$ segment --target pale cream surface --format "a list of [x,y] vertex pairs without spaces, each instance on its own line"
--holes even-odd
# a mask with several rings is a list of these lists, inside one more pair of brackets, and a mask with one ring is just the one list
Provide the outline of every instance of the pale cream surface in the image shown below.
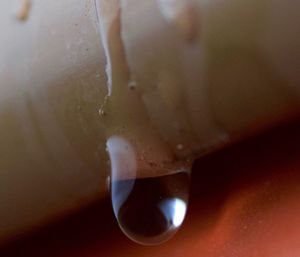
[[264,0],[250,1],[229,0],[225,6],[224,1],[128,0],[93,0],[32,1],[26,20],[18,20],[18,8],[22,6],[18,0],[2,0],[0,4],[0,164],[0,240],[6,239],[20,232],[44,223],[54,217],[107,195],[106,179],[110,172],[109,157],[106,151],[106,139],[114,135],[121,135],[132,144],[137,156],[137,176],[152,176],[170,172],[170,165],[180,159],[203,154],[230,142],[240,135],[246,134],[258,125],[262,128],[268,126],[274,121],[299,111],[300,101],[299,72],[299,34],[295,25],[299,19],[296,11],[299,4],[295,1]]

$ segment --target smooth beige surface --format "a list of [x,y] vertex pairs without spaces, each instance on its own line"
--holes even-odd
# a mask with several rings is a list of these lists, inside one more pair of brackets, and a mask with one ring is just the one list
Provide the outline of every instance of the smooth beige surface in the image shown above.
[[[295,25],[299,19],[296,11],[299,4],[291,0],[282,2],[277,0],[252,1],[230,0],[226,5],[221,1],[182,1],[154,1],[123,0],[119,1],[90,0],[32,1],[28,8],[25,2],[26,17],[20,19],[20,12],[24,11],[24,2],[17,0],[1,0],[0,5],[0,198],[0,240],[43,223],[56,216],[79,207],[107,194],[106,179],[109,172],[109,157],[105,150],[105,143],[108,136],[119,134],[129,139],[138,153],[142,176],[150,176],[171,170],[160,168],[162,163],[193,155],[199,155],[216,148],[256,128],[269,126],[272,122],[299,111],[299,44],[299,34]],[[106,3],[108,12],[100,13]],[[150,169],[152,163],[159,164],[155,169]]]
[[106,93],[104,69],[104,62],[93,1],[33,1],[27,20],[21,22],[15,15],[14,8],[18,6],[18,1],[0,1],[0,24],[1,29],[0,52],[0,199],[0,238],[2,238],[45,221],[62,211],[77,207],[103,195],[106,190],[105,180],[108,172],[106,164],[105,143],[98,118],[98,110]]

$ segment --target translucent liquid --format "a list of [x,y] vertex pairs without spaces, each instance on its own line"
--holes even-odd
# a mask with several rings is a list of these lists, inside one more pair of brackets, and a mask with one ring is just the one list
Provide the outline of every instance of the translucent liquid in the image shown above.
[[186,213],[189,187],[189,175],[186,171],[173,174],[152,178],[147,178],[132,180],[122,180],[112,181],[111,186],[111,193],[114,212],[120,227],[127,236],[134,241],[141,244],[148,245],[160,244],[172,237],[182,224]]
[[[111,162],[111,194],[114,213],[121,229],[129,238],[138,243],[146,245],[152,245],[161,243],[167,240],[174,235],[181,225],[185,217],[189,192],[189,173],[181,167],[178,167],[178,172],[172,174],[161,176],[144,178],[137,178],[139,174],[139,166],[137,161],[135,149],[128,140],[123,137],[117,136],[111,136],[107,142],[107,148]],[[151,171],[147,174],[151,175]]]

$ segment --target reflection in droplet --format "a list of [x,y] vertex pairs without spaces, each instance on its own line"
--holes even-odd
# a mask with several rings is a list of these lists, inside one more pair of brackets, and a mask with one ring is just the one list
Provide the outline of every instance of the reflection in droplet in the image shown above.
[[137,171],[138,167],[136,162],[134,149],[126,139],[120,137],[114,136],[107,141],[107,146],[111,161],[112,174],[111,175],[111,194],[114,213],[121,229],[130,239],[138,243],[146,245],[152,245],[159,244],[171,238],[182,225],[186,213],[189,190],[189,172],[183,171],[163,176],[143,178],[136,178]]
[[159,204],[159,207],[161,210],[165,215],[166,219],[170,221],[174,227],[175,228],[179,227],[182,223],[184,219],[186,211],[186,202],[178,198],[173,198],[171,199],[167,199],[163,201]]

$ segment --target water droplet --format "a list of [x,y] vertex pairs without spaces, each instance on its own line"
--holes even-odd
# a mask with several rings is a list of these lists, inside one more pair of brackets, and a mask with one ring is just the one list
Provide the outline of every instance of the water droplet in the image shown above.
[[121,229],[131,240],[144,245],[153,245],[162,243],[169,239],[175,234],[182,224],[186,213],[189,190],[189,173],[182,169],[178,172],[172,174],[155,177],[141,178],[137,178],[138,167],[135,150],[125,138],[114,136],[107,141],[107,146],[111,161],[111,194],[114,213]]
[[106,113],[103,108],[100,108],[99,111],[99,115],[101,116],[105,116],[106,114]]

